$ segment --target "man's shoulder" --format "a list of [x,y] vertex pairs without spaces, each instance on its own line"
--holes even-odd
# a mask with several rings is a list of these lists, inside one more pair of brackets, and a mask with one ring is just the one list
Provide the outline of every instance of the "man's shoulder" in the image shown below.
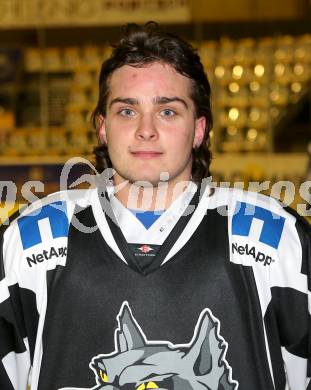
[[38,242],[42,240],[42,235],[51,236],[54,238],[67,236],[71,218],[77,206],[82,207],[86,207],[91,204],[91,199],[95,189],[89,189],[87,190],[74,190],[60,191],[49,195],[30,204],[14,214],[5,222],[1,228],[2,237],[3,243],[16,245],[20,242],[24,250],[34,245]]
[[233,235],[244,235],[250,236],[260,233],[260,239],[267,236],[267,242],[272,241],[271,237],[279,237],[274,241],[279,241],[282,231],[287,240],[291,236],[297,236],[297,229],[310,237],[310,226],[308,221],[296,211],[277,199],[267,195],[235,188],[230,188],[216,187],[209,203],[209,208],[216,208],[221,215],[228,218],[229,228],[229,232]]
[[311,238],[311,230],[309,222],[295,210],[291,208],[287,205],[272,197],[254,192],[231,188],[219,188],[215,190],[215,197],[218,207],[221,212],[225,212],[228,219],[230,239],[235,243],[242,245],[256,244],[259,248],[261,252],[274,251],[281,253],[283,257],[294,249],[299,252],[302,247],[304,251],[310,246]]
[[[274,197],[263,194],[257,192],[244,190],[239,188],[229,188],[219,187],[215,189],[215,198],[214,203],[217,204],[217,207],[226,206],[230,214],[232,215],[243,212],[248,215],[264,213],[271,214],[276,219],[280,216],[294,220],[298,219],[305,220],[295,210],[290,208],[290,207]],[[307,220],[305,224],[308,224]]]
[[[36,201],[26,207],[16,215],[12,215],[9,222],[0,227],[0,280],[1,278],[1,270],[5,269],[6,273],[11,275],[20,274],[22,269],[25,271],[39,270],[38,265],[53,267],[59,264],[63,265],[66,259],[68,235],[70,225],[74,214],[77,207],[82,208],[88,207],[91,203],[97,189],[89,189],[87,190],[71,190],[54,193]],[[45,262],[46,258],[50,261]]]
[[[85,207],[90,204],[92,195],[94,191],[92,188],[87,190],[66,190],[52,193],[43,198],[39,199],[28,205],[22,207],[9,218],[10,222],[5,222],[4,225],[8,225],[13,226],[16,224],[20,223],[21,220],[26,220],[27,217],[37,217],[44,216],[48,218],[52,216],[59,211],[68,214],[69,209],[74,209],[76,206]],[[28,221],[34,220],[34,218],[27,218]]]

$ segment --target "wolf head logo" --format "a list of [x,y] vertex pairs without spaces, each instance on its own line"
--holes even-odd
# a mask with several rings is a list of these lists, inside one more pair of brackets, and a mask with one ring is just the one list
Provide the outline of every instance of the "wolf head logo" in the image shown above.
[[[133,316],[128,303],[124,302],[118,316],[118,327],[115,333],[115,351],[109,354],[101,354],[92,359],[90,367],[95,374],[97,385],[89,390],[142,390],[149,389],[172,390],[238,390],[238,382],[231,378],[231,368],[225,359],[227,344],[219,334],[220,326],[219,322],[208,309],[203,310],[196,325],[194,335],[189,344],[174,345],[166,341],[149,341]],[[76,388],[67,388],[60,390],[79,390]]]

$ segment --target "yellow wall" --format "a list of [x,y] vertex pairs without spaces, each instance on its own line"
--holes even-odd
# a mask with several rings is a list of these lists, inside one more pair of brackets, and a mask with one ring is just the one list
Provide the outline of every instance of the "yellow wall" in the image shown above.
[[266,19],[270,20],[281,19],[298,19],[306,16],[307,8],[307,0],[233,0],[192,0],[192,9],[193,19],[197,21],[220,21],[249,20],[261,20]]

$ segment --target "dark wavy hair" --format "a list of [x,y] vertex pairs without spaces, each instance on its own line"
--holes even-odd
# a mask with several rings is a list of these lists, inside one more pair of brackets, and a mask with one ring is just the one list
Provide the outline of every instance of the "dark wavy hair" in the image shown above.
[[[205,116],[207,121],[204,140],[199,148],[194,148],[192,154],[193,159],[192,172],[192,179],[197,182],[210,175],[209,169],[211,160],[210,143],[210,131],[212,127],[212,115],[210,98],[211,92],[210,85],[199,56],[194,48],[188,43],[179,37],[161,30],[156,22],[149,22],[142,26],[131,23],[123,27],[123,34],[120,40],[116,45],[112,45],[113,49],[111,56],[102,64],[99,80],[99,96],[96,108],[94,110],[91,118],[93,127],[96,129],[98,136],[99,125],[99,115],[106,116],[106,108],[109,89],[109,80],[113,72],[117,69],[125,65],[129,65],[135,67],[143,67],[156,62],[160,62],[171,66],[179,73],[193,80],[190,95],[194,103],[196,113],[196,117]],[[112,168],[111,161],[109,157],[107,145],[102,143],[98,137],[98,144],[94,149],[97,171],[101,173],[106,168]]]

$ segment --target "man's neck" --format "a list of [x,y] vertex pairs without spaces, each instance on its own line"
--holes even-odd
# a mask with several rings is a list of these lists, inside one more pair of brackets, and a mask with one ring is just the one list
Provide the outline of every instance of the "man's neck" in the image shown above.
[[129,183],[124,183],[120,184],[115,187],[115,196],[126,208],[145,211],[150,210],[166,210],[187,188],[190,182],[191,181],[184,181],[174,185],[168,182],[161,182],[156,186],[144,187]]

